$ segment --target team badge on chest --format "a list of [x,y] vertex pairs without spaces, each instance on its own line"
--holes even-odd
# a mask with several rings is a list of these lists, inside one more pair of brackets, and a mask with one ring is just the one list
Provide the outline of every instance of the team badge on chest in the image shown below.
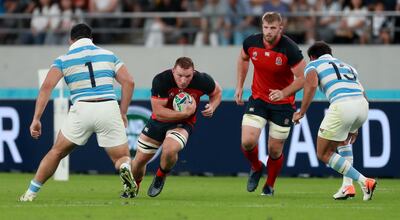
[[276,57],[276,61],[275,62],[277,66],[278,64],[278,66],[282,65],[282,58],[280,57]]

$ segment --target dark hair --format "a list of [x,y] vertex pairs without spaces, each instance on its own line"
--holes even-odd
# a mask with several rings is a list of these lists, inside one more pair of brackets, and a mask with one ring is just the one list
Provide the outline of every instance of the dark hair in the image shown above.
[[178,66],[179,66],[184,69],[186,69],[193,68],[194,70],[194,65],[192,59],[188,57],[181,57],[177,59],[175,63],[174,68]]
[[329,54],[332,55],[332,50],[330,46],[326,43],[323,41],[317,41],[311,46],[310,46],[307,52],[308,55],[311,59],[311,55],[312,56],[316,58],[320,58],[319,57],[325,54]]
[[71,41],[72,40],[78,40],[82,38],[92,38],[92,31],[90,27],[86,24],[82,23],[79,23],[72,27],[70,34]]

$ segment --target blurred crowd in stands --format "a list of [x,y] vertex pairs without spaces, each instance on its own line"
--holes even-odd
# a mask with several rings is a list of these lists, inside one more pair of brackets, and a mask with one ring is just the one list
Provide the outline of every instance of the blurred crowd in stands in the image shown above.
[[[330,43],[345,44],[387,44],[400,43],[400,0],[0,0],[0,44],[68,44],[68,32],[72,25],[78,22],[86,22],[94,28],[95,43],[106,44],[127,44],[144,45],[152,47],[170,44],[186,44],[198,46],[209,45],[213,46],[234,45],[241,45],[244,38],[252,34],[260,31],[260,16],[266,11],[277,11],[285,15],[285,33],[298,43],[303,44],[309,44],[316,40],[323,40]],[[126,15],[143,12],[194,12],[197,16],[183,16],[175,17],[170,14],[150,17],[142,16],[126,16]]]

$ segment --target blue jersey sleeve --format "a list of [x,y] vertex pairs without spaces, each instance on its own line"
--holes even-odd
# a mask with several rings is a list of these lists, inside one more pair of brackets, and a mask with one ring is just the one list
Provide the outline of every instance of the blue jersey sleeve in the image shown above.
[[60,57],[56,59],[55,59],[52,65],[51,66],[51,67],[55,67],[59,69],[61,72],[62,70],[62,61]]
[[311,62],[307,64],[304,71],[304,76],[308,76],[306,75],[312,70],[316,70],[316,67],[314,62]]

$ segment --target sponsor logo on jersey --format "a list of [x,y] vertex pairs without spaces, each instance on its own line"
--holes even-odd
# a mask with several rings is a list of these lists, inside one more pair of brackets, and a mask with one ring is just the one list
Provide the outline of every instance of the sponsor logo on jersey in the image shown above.
[[258,55],[257,51],[254,51],[252,54],[252,58],[253,60],[257,60],[257,55]]
[[265,56],[269,57],[270,56],[270,52],[265,52]]

